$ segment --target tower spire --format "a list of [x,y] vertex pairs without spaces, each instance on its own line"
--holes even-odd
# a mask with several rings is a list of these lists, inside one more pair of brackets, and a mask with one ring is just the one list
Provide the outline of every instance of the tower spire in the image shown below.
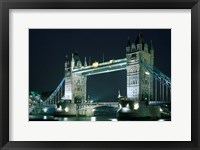
[[131,52],[131,46],[130,37],[128,35],[128,40],[126,48],[126,52],[129,53]]
[[138,44],[144,44],[144,41],[142,33],[140,32],[138,35],[138,36],[135,43]]
[[86,58],[85,56],[84,67],[88,66],[87,65],[87,63]]
[[72,52],[72,60],[70,61],[74,62],[74,54]]
[[131,46],[130,37],[128,35],[128,40],[127,47]]
[[118,98],[120,98],[121,97],[120,90],[118,90]]
[[72,52],[71,64],[72,70],[74,67],[74,63],[75,65],[74,58],[74,54]]
[[91,63],[91,57],[89,57],[89,66]]

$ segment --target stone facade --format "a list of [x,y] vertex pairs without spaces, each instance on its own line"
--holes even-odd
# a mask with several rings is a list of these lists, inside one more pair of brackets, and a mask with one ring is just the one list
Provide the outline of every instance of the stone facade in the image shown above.
[[[65,92],[64,99],[66,100],[70,100],[72,104],[73,103],[83,103],[86,99],[86,84],[87,78],[80,73],[73,73],[73,70],[78,69],[80,69],[82,66],[83,68],[82,63],[77,53],[73,53],[72,56],[71,64],[70,65],[69,60],[66,60],[65,65]],[[87,64],[85,62],[84,66],[86,67]]]
[[73,96],[72,98],[73,102],[78,103],[84,103],[86,100],[86,87],[87,83],[86,85],[87,78],[84,76],[82,76],[82,74],[75,73],[72,75],[73,83],[72,81],[73,85],[72,83]]
[[128,39],[128,43],[126,48],[127,68],[127,99],[132,100],[137,100],[135,101],[144,100],[150,100],[153,95],[153,78],[147,70],[142,66],[140,62],[142,61],[146,64],[151,67],[153,67],[154,63],[154,50],[151,42],[150,48],[147,43],[145,43],[143,39],[142,34],[139,34],[135,42],[133,43],[130,42],[130,39]]
[[72,94],[73,96],[72,91],[72,76],[71,69],[69,61],[66,60],[65,65],[65,86],[64,99],[68,100],[72,100]]

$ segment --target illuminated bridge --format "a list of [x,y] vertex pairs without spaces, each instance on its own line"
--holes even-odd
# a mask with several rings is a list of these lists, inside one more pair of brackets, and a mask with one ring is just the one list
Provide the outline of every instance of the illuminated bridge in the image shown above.
[[87,65],[86,57],[84,63],[82,63],[78,53],[73,53],[70,61],[67,57],[65,64],[65,76],[55,90],[49,97],[45,102],[46,105],[56,104],[60,101],[70,101],[70,103],[78,103],[85,104],[87,101],[86,92],[87,94],[87,76],[113,72],[115,71],[126,70],[127,74],[127,85],[126,87],[127,91],[126,100],[137,101],[145,101],[150,105],[156,105],[171,104],[171,79],[158,69],[154,65],[154,50],[152,42],[149,47],[143,40],[141,34],[139,34],[135,42],[131,44],[129,39],[126,48],[126,57],[121,59],[114,60],[104,61],[100,63],[96,61],[91,64]]

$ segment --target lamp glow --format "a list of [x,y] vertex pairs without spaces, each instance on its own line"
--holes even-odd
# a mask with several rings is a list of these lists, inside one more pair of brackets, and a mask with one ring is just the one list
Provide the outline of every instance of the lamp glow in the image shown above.
[[96,60],[92,65],[94,68],[97,67],[98,67],[98,62]]
[[139,108],[139,103],[135,103],[134,106],[134,110],[138,110]]
[[113,60],[110,60],[109,63],[112,64],[113,62]]
[[121,103],[120,105],[119,103],[119,109],[123,108],[122,107]]
[[111,121],[119,121],[116,119],[111,119]]
[[47,112],[47,108],[43,108],[43,111],[46,112]]
[[150,75],[150,73],[146,71],[145,73],[146,75]]
[[58,109],[57,107],[57,111],[62,111],[62,107],[60,105]]
[[69,112],[69,108],[67,106],[65,109],[65,112]]

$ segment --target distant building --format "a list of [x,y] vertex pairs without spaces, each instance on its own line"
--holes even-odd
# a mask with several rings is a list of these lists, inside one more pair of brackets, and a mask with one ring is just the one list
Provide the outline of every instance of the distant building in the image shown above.
[[39,104],[42,102],[41,99],[41,95],[36,91],[30,91],[29,94],[29,106],[41,105]]

